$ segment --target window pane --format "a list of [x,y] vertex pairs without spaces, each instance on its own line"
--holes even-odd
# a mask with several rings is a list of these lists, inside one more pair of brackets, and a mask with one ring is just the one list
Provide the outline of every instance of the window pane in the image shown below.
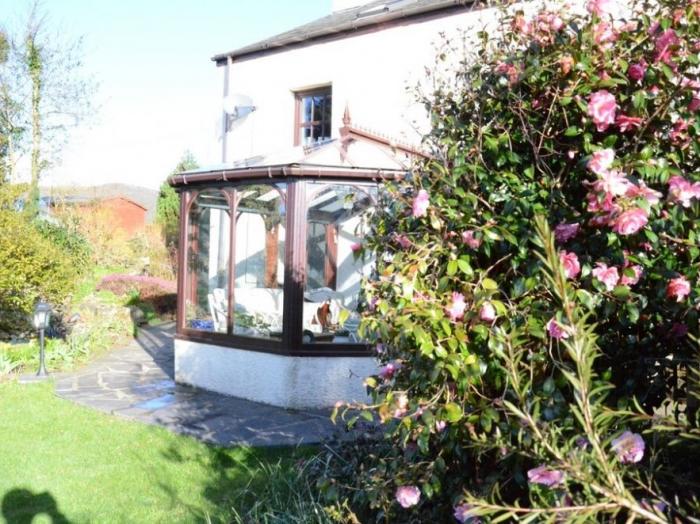
[[306,95],[300,95],[300,115],[299,119],[300,131],[300,143],[303,145],[312,145],[331,138],[332,97],[330,87],[326,90]]
[[307,266],[303,313],[304,342],[310,343],[360,343],[357,332],[360,317],[357,311],[361,281],[372,269],[374,261],[370,254],[360,255],[355,252],[362,239],[367,228],[367,219],[376,198],[376,186],[327,183],[307,183],[307,193],[309,197],[307,216]]
[[284,254],[286,203],[286,189],[284,185],[263,184],[238,187],[237,192],[238,201],[235,220],[235,243],[234,334],[262,338],[281,339],[282,333],[284,271]]
[[302,122],[309,122],[312,120],[313,102],[312,97],[304,97],[302,100],[303,103]]
[[309,127],[304,127],[301,131],[301,144],[306,146],[307,145],[311,145],[312,143],[311,128]]
[[185,318],[187,328],[227,333],[228,267],[230,248],[230,229],[231,225],[228,202],[224,194],[216,190],[207,190],[197,196],[190,210],[187,249],[188,272],[186,286],[186,304]]
[[314,96],[313,99],[313,108],[314,106],[313,115],[313,121],[321,121],[323,117],[323,110],[324,96]]

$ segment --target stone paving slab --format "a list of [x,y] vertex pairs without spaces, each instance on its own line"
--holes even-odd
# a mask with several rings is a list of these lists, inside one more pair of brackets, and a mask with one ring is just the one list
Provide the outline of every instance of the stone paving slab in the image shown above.
[[342,436],[342,432],[329,419],[330,412],[325,410],[288,410],[174,383],[173,323],[157,327],[147,327],[140,330],[139,337],[126,347],[114,350],[74,374],[55,374],[55,391],[59,397],[118,416],[144,423],[158,425],[177,433],[194,437],[206,442],[226,446],[246,445],[255,446],[282,446],[317,443],[335,437]]

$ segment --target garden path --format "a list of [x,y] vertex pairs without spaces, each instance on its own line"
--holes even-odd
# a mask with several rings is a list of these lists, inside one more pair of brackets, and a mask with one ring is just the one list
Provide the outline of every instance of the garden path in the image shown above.
[[281,446],[316,443],[337,435],[339,426],[333,425],[329,419],[330,413],[322,410],[287,410],[174,383],[173,323],[156,327],[146,327],[139,330],[139,336],[128,346],[114,350],[74,373],[55,375],[56,394],[62,398],[112,414],[150,424],[160,425],[174,432],[194,437],[206,442],[227,446],[243,445],[258,446]]

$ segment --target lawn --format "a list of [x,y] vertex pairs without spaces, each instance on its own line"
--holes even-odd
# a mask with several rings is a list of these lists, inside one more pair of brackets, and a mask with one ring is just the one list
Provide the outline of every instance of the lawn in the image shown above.
[[253,487],[265,481],[261,466],[283,460],[291,463],[308,452],[285,449],[221,448],[208,446],[192,439],[175,435],[163,429],[126,421],[78,406],[54,396],[51,384],[24,386],[13,382],[0,385],[0,515],[9,523],[31,523],[34,515],[43,515],[34,522],[75,523],[112,523],[207,522],[230,522],[234,507],[241,511],[252,502],[235,494],[253,479]]

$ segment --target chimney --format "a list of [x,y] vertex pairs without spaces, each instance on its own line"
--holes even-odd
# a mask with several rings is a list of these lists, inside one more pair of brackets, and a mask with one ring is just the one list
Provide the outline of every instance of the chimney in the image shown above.
[[371,2],[367,0],[333,0],[332,5],[332,11],[334,12],[342,10],[360,6]]

